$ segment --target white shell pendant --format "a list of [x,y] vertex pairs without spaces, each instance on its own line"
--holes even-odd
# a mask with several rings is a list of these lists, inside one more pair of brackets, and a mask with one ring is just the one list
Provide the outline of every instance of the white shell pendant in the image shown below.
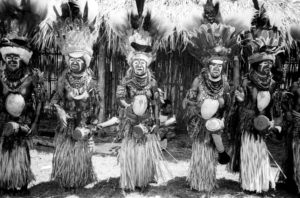
[[23,96],[19,94],[11,94],[13,93],[9,94],[7,98],[6,99],[5,106],[8,113],[14,117],[19,117],[22,113],[25,107],[25,101]]
[[259,91],[257,95],[257,107],[259,111],[263,111],[269,104],[271,99],[271,96],[269,91]]
[[219,106],[219,101],[217,100],[209,99],[205,99],[202,104],[201,107],[201,115],[203,119],[207,120],[213,117],[218,110]]
[[145,112],[148,106],[148,104],[147,97],[144,95],[137,95],[136,97],[135,95],[132,105],[133,112],[137,115],[140,116],[144,115]]

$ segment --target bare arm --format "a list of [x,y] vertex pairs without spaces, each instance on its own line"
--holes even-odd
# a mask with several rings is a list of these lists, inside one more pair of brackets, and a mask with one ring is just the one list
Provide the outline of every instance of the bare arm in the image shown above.
[[126,100],[127,95],[127,91],[125,83],[125,80],[123,79],[120,85],[117,86],[117,88],[116,97],[119,104],[120,105],[125,108],[129,107],[131,105],[127,103]]

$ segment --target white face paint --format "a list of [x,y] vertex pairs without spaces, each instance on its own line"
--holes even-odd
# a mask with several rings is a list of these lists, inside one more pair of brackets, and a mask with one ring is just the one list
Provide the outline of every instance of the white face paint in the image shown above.
[[220,77],[222,72],[223,67],[223,63],[225,63],[221,60],[212,60],[209,64],[209,73],[212,78],[216,78],[215,79]]
[[265,60],[267,61],[261,61],[263,62],[259,63],[258,70],[258,72],[264,75],[266,75],[270,74],[272,66],[273,66],[273,62],[269,60]]
[[134,59],[132,62],[132,66],[134,70],[135,74],[140,75],[144,75],[146,72],[147,66],[147,62],[143,59]]
[[72,72],[77,73],[81,73],[84,69],[85,71],[86,66],[85,61],[83,57],[73,57],[69,56],[69,61],[68,59],[69,64],[69,67]]
[[16,70],[20,68],[20,63],[21,59],[19,55],[15,54],[7,54],[5,57],[5,61],[7,65],[8,68],[12,71]]

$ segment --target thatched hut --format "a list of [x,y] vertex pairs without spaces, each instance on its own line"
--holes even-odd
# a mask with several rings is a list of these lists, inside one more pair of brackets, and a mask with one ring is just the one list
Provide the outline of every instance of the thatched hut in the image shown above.
[[[198,75],[202,67],[200,63],[188,53],[185,47],[187,42],[186,37],[186,33],[182,27],[182,23],[189,22],[190,17],[200,17],[203,12],[203,5],[207,0],[147,0],[144,7],[151,9],[154,13],[164,17],[172,28],[173,30],[169,37],[161,42],[161,48],[157,56],[157,60],[150,66],[156,77],[160,88],[165,92],[165,97],[172,101],[173,108],[178,117],[182,117],[182,111],[181,102],[185,95],[186,91],[190,86],[194,77]],[[135,8],[135,0],[98,0],[100,5],[99,16],[102,20],[101,29],[101,36],[95,48],[94,58],[91,65],[97,77],[102,93],[100,120],[104,120],[118,113],[115,94],[117,85],[124,75],[128,67],[125,58],[120,52],[119,39],[114,33],[110,27],[110,21],[111,13],[118,13],[123,9],[131,9]],[[290,0],[258,0],[259,5],[264,4],[271,22],[278,27],[283,34],[287,42],[288,57],[283,68],[286,69],[286,87],[294,80],[300,76],[298,65],[298,50],[289,33],[290,24],[300,24],[300,7],[299,3],[294,3]],[[64,68],[62,57],[57,49],[47,49],[42,51],[38,50],[33,60],[33,64],[45,71],[45,79],[47,87],[47,96],[49,99],[55,90],[57,77]],[[236,19],[244,14],[242,10],[254,10],[254,5],[252,0],[222,0],[220,3],[220,10],[222,15],[226,17],[231,17],[235,15]],[[230,80],[233,76],[230,67],[227,67],[227,71]]]

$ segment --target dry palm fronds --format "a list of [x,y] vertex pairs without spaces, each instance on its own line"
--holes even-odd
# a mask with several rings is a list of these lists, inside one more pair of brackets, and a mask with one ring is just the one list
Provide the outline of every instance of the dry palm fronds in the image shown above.
[[[38,49],[43,50],[48,48],[52,48],[61,47],[62,44],[67,37],[68,33],[72,31],[77,31],[75,35],[82,38],[85,33],[86,45],[92,45],[96,40],[99,34],[99,29],[102,22],[101,18],[101,14],[98,9],[98,3],[94,0],[68,1],[62,0],[53,0],[49,2],[47,15],[45,19],[41,22],[39,26],[39,30],[35,34],[32,42]],[[90,32],[84,30],[88,27]]]
[[96,181],[96,175],[93,168],[92,161],[92,154],[88,148],[88,143],[86,140],[78,141],[73,140],[72,137],[62,133],[58,133],[56,136],[56,143],[55,141],[56,146],[54,155],[53,160],[53,168],[51,178],[59,183],[62,187],[67,188],[76,188],[83,187],[88,184]]
[[256,138],[252,135],[246,132],[242,135],[241,150],[241,158],[240,173],[241,185],[244,190],[253,191],[260,193],[264,191],[268,191],[270,186],[270,181],[273,189],[275,187],[275,181],[273,181],[271,173],[271,167],[269,158],[268,151],[266,144],[262,138]]
[[[186,25],[192,27],[200,26],[203,15],[203,6],[206,2],[206,0],[147,0],[145,3],[145,10],[151,10],[152,15],[157,15],[163,19],[165,19],[169,26],[170,30],[176,30],[174,31],[170,31],[167,36],[162,39],[160,43],[160,47],[173,50],[187,44],[187,35],[184,33]],[[294,25],[299,26],[300,22],[300,4],[298,0],[258,0],[260,6],[264,5],[267,17],[270,19],[271,25],[278,27],[287,42],[292,43],[291,31],[290,27]],[[108,41],[109,49],[116,51],[120,51],[120,37],[116,35],[111,25],[112,14],[114,18],[120,18],[125,11],[134,10],[136,5],[135,0],[95,0],[99,5],[97,20],[97,27],[104,23],[105,30],[105,34],[100,36],[105,36]],[[234,26],[237,33],[250,27],[250,25],[256,11],[252,0],[239,0],[235,1],[229,0],[213,0],[214,3],[219,2],[220,6],[220,11],[224,24]],[[49,46],[52,42],[50,39],[51,34],[46,32],[43,34],[45,37],[44,43]],[[57,4],[66,0],[52,0],[52,2]],[[44,27],[49,24],[44,23]],[[197,23],[192,22],[198,20]],[[51,32],[49,28],[47,29]]]
[[11,139],[9,139],[13,137],[1,137],[0,142],[0,189],[8,190],[12,189],[13,190],[19,189],[23,187],[28,185],[33,179],[34,181],[34,176],[31,170],[30,156],[29,149],[30,142],[27,138],[21,137],[14,137]]
[[209,192],[213,190],[216,184],[216,160],[215,151],[214,146],[208,143],[202,142],[198,139],[195,139],[192,146],[192,155],[189,169],[189,173],[187,177],[187,181],[190,183],[190,187],[199,191],[205,191]]
[[120,182],[121,188],[134,190],[136,186],[137,187],[145,187],[151,182],[159,178],[165,178],[165,174],[162,162],[164,159],[161,151],[160,144],[155,134],[148,134],[146,142],[137,143],[135,139],[127,137],[123,140],[120,151],[119,156],[119,161],[121,169],[121,175]]

